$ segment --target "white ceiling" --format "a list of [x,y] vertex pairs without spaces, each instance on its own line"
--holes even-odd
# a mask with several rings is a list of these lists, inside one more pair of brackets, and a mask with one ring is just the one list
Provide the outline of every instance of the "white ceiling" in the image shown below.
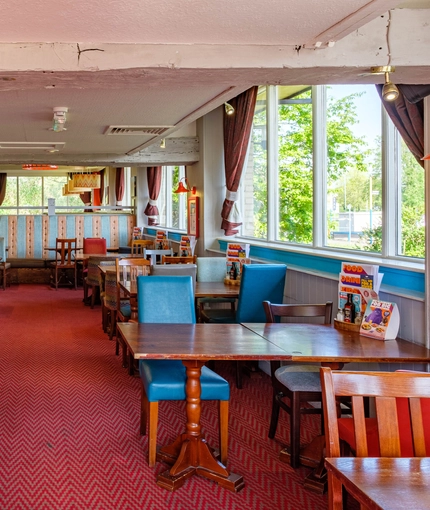
[[[397,7],[397,0],[273,0],[263,3],[252,0],[114,0],[22,0],[18,2],[4,0],[0,5],[1,32],[0,38],[0,163],[42,162],[84,165],[91,165],[126,162],[131,156],[138,160],[140,150],[164,137],[153,135],[105,135],[108,126],[167,126],[166,137],[254,84],[299,84],[370,82],[362,73],[372,65],[385,65],[387,57],[386,42],[387,10]],[[396,51],[407,72],[396,71],[397,82],[428,83],[429,73],[414,56],[412,60],[398,43]],[[43,150],[2,148],[6,142],[64,143],[62,149],[54,155]],[[50,130],[55,106],[68,106],[67,131],[56,133]],[[412,0],[405,7],[428,9],[430,0]],[[353,50],[358,43],[365,43],[363,56]],[[349,64],[350,56],[356,53],[353,64]]]

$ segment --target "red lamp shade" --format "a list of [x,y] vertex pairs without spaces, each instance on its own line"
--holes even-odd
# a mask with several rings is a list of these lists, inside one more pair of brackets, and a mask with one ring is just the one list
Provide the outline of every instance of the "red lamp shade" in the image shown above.
[[190,187],[188,181],[186,177],[182,177],[179,182],[178,187],[174,192],[175,193],[186,193],[191,192],[193,195],[196,194],[196,188],[195,186],[191,188]]
[[421,157],[421,160],[430,160],[430,154],[425,155],[422,159]]

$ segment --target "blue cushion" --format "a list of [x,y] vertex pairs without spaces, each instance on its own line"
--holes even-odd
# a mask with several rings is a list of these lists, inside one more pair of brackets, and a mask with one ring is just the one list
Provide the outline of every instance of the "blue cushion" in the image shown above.
[[[140,373],[148,400],[148,401],[153,402],[164,400],[185,400],[186,396],[185,392],[186,376],[186,372],[185,367],[181,361],[177,360],[141,360],[139,364]],[[201,395],[201,400],[221,400],[225,401],[229,400],[230,391],[228,382],[220,376],[203,365],[201,373],[201,386],[202,390]]]

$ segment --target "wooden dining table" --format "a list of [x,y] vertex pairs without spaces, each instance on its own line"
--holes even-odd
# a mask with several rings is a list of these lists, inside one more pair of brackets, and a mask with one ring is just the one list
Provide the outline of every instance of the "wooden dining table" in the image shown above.
[[332,473],[344,486],[348,492],[362,505],[370,510],[404,510],[409,508],[415,510],[426,510],[430,508],[430,458],[371,458],[344,457],[340,458],[326,458],[325,463],[326,469]]
[[156,459],[172,465],[170,469],[157,476],[157,484],[169,490],[177,490],[190,476],[197,475],[211,479],[223,487],[236,492],[244,487],[243,477],[229,472],[225,466],[214,456],[214,451],[206,442],[202,434],[200,421],[201,407],[200,397],[201,393],[200,376],[202,367],[208,360],[244,360],[275,359],[282,360],[289,359],[290,355],[261,336],[238,324],[159,324],[118,323],[118,332],[134,359],[181,359],[186,369],[187,378],[186,391],[186,432],[182,434],[171,444],[160,449]]
[[[291,362],[319,363],[323,366],[327,366],[333,369],[342,369],[345,363],[357,362],[362,363],[426,363],[430,361],[430,350],[423,346],[399,339],[383,341],[363,336],[356,332],[335,329],[330,325],[282,323],[245,323],[244,326],[272,343],[290,355]],[[301,464],[316,469],[304,480],[304,486],[319,493],[325,492],[326,484],[326,472],[324,468],[324,456],[325,436],[319,435],[312,442],[301,449],[300,458]],[[280,452],[280,460],[289,464],[290,458],[288,446]]]

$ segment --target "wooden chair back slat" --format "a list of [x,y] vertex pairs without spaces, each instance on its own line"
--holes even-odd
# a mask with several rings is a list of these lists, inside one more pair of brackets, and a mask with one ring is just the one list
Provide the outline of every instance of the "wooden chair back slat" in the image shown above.
[[76,238],[56,238],[56,260],[57,264],[67,266],[74,266],[75,264],[74,256],[76,249]]
[[384,426],[378,427],[378,431],[381,456],[388,457],[398,457],[401,455],[400,448],[400,434],[397,414],[396,399],[392,397],[375,397],[375,404],[378,421]]
[[368,456],[368,450],[366,430],[365,419],[364,401],[363,397],[359,396],[353,396],[351,401],[353,412],[354,425],[356,438],[357,449],[359,452],[356,456],[364,457]]
[[413,434],[415,456],[420,457],[426,457],[426,449],[424,439],[424,427],[422,414],[421,401],[419,398],[409,398],[409,406],[411,417],[411,423]]

